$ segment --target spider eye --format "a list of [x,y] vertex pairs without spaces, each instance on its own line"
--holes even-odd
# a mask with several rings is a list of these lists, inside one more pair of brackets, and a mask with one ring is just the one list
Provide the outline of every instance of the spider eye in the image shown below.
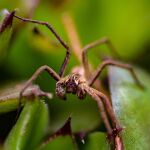
[[59,83],[57,84],[56,85],[56,91],[55,91],[57,96],[62,99],[65,100],[66,98],[66,90],[64,85]]

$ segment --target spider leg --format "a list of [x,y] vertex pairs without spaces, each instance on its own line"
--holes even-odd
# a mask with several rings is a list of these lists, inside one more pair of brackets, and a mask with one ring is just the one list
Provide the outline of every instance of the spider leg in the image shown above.
[[70,49],[69,47],[63,40],[59,35],[49,23],[47,22],[40,21],[28,19],[26,18],[22,18],[16,15],[14,15],[14,17],[22,21],[27,22],[38,24],[46,26],[54,35],[61,44],[66,50],[66,55],[64,59],[59,72],[59,76],[62,77],[64,73],[70,57]]
[[87,57],[87,53],[89,49],[93,48],[99,45],[106,44],[109,49],[112,53],[113,54],[119,58],[120,58],[120,57],[115,48],[111,42],[107,37],[104,37],[87,45],[82,49],[82,61],[86,76],[88,77],[86,78],[90,77],[91,73],[90,74],[90,69]]
[[111,135],[112,131],[111,124],[110,126],[109,120],[107,116],[107,114],[105,110],[105,108],[100,97],[95,93],[93,89],[87,86],[85,87],[84,88],[88,95],[92,97],[97,103],[99,110],[100,111],[103,122],[107,131],[107,134],[110,135]]
[[109,99],[106,95],[101,92],[97,91],[97,90],[92,88],[95,93],[101,98],[104,104],[105,108],[107,111],[107,112],[109,115],[113,125],[113,127],[118,129],[121,128],[120,124],[116,117],[113,109]]
[[[120,124],[115,114],[113,109],[107,96],[101,92],[97,91],[98,90],[93,89],[102,100],[104,104],[110,119],[111,119],[111,120],[113,127],[111,134],[110,135],[109,133],[107,138],[110,140],[108,141],[112,141],[112,139],[115,139],[115,144],[116,146],[121,148],[122,150],[124,146],[123,147],[123,143],[122,139],[119,134],[123,129]],[[117,142],[116,140],[118,139],[119,141]]]
[[[119,134],[122,130],[122,129],[115,115],[109,100],[104,94],[86,85],[84,88],[87,93],[90,96],[98,103],[98,106],[100,110],[102,117],[103,120],[106,128],[107,130],[107,137],[110,143],[114,138],[115,144],[115,145],[117,148],[117,150],[123,150],[124,148],[122,139],[119,135]],[[113,130],[111,127],[110,123],[109,123],[109,119],[110,119],[112,119],[111,120],[113,126]],[[109,118],[108,120],[107,114],[106,114],[105,110],[106,109],[109,116]],[[105,105],[105,108],[104,110],[104,106],[103,105]],[[101,105],[102,102],[102,106]],[[117,140],[119,141],[116,141]]]
[[117,61],[111,60],[106,60],[101,64],[100,64],[98,68],[88,81],[89,86],[92,86],[95,81],[101,73],[105,67],[110,66],[115,66],[129,70],[134,79],[136,83],[139,87],[144,88],[140,81],[139,80],[135,72],[134,71],[132,66],[128,64],[121,63]]
[[20,112],[21,104],[21,100],[23,96],[23,94],[28,87],[34,82],[32,81],[35,81],[38,76],[44,71],[46,71],[57,81],[61,80],[60,79],[60,77],[53,69],[46,65],[45,65],[43,66],[42,66],[35,71],[35,72],[31,77],[25,84],[23,88],[21,89],[19,97],[18,112],[19,113]]

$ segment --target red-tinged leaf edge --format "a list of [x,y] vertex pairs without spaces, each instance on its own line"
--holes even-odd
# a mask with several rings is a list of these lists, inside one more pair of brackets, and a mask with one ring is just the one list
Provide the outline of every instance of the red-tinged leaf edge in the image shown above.
[[45,143],[49,142],[50,141],[59,136],[63,136],[68,135],[72,137],[73,137],[73,135],[71,127],[71,117],[69,117],[63,126],[59,129],[46,140]]
[[6,29],[7,28],[12,26],[13,20],[14,15],[16,11],[15,10],[11,12],[12,13],[7,14],[3,21],[0,25],[0,33],[4,32]]
[[50,142],[54,142],[52,141],[59,137],[64,136],[70,136],[71,139],[73,144],[76,148],[78,147],[76,142],[75,137],[72,131],[71,126],[71,117],[70,115],[62,127],[55,132],[55,133],[51,135],[42,143],[40,147],[44,147],[46,145]]

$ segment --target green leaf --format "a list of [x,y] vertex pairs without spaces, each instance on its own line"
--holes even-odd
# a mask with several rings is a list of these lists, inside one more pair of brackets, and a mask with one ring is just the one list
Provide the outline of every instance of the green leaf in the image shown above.
[[0,12],[0,19],[1,17],[0,26],[0,61],[2,61],[6,55],[7,54],[7,50],[10,40],[12,32],[12,28],[13,16],[15,12],[15,11],[11,13],[9,13],[5,8],[4,10]]
[[64,136],[60,136],[51,141],[50,141],[47,143],[41,146],[38,150],[75,150],[76,148],[73,142],[72,141],[71,137],[68,135]]
[[50,101],[51,114],[53,114],[51,117],[52,122],[51,125],[51,129],[52,131],[56,131],[56,129],[60,128],[60,127],[66,119],[71,113],[72,119],[72,128],[73,132],[85,132],[90,131],[98,127],[101,123],[101,117],[100,115],[96,104],[95,101],[88,97],[83,100],[79,100],[75,95],[68,94],[67,96],[67,100],[65,101],[63,101],[59,99],[54,101]]
[[[2,89],[4,90],[0,90],[0,114],[3,113],[9,112],[14,110],[18,108],[19,100],[18,101],[20,92],[24,85],[24,81],[23,83],[18,84],[12,87],[13,86],[6,87]],[[23,97],[21,101],[22,105],[24,105],[25,101],[29,101],[28,100],[27,98],[31,96],[33,94],[38,94],[35,96],[44,96],[44,95],[50,98],[51,100],[52,96],[50,93],[48,93],[41,91],[38,85],[31,85],[31,86],[27,88],[23,95]],[[37,93],[33,93],[33,91],[35,92]]]
[[48,139],[42,144],[41,145],[39,148],[40,150],[53,149],[63,149],[61,150],[65,149],[63,150],[67,149],[74,150],[72,149],[77,149],[77,147],[76,142],[74,136],[72,132],[71,125],[71,117],[69,117],[66,121],[64,125],[54,133],[48,137]]
[[136,72],[139,78],[142,82],[146,89],[142,89],[137,86],[134,81],[132,77],[127,70],[121,69],[114,67],[110,67],[109,70],[109,74],[110,86],[112,101],[113,107],[117,116],[120,121],[121,124],[124,129],[122,132],[123,141],[124,143],[125,149],[132,150],[134,149],[147,150],[150,148],[150,142],[149,144],[150,138],[149,134],[150,120],[149,114],[150,98],[150,76],[142,70],[137,70]]
[[47,106],[44,102],[39,100],[40,99],[34,99],[36,100],[28,101],[26,102],[25,106],[22,111],[20,116],[15,125],[12,129],[7,138],[5,142],[5,149],[8,150],[15,150],[17,149],[22,150],[31,149],[35,149],[36,147],[42,139],[44,135],[45,132],[44,132],[48,124],[48,111]]
[[106,138],[106,134],[101,132],[94,132],[90,134],[89,134],[87,138],[86,137],[85,142],[82,148],[84,150],[105,150],[109,149],[109,145],[107,140]]

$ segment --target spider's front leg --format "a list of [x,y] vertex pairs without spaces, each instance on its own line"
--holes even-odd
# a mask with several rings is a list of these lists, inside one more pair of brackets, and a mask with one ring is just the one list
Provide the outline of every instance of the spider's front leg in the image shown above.
[[25,84],[21,91],[20,92],[19,100],[18,111],[19,113],[21,106],[21,101],[23,94],[28,87],[34,82],[32,81],[35,81],[38,76],[44,71],[47,71],[50,75],[54,79],[57,81],[61,80],[60,79],[60,77],[53,69],[46,65],[45,65],[43,66],[42,66],[36,70],[36,71],[31,77]]
[[87,86],[85,86],[84,89],[88,94],[90,96],[97,102],[98,108],[101,115],[101,117],[107,131],[107,133],[109,136],[112,132],[112,128],[109,122],[109,120],[107,116],[107,114],[105,110],[105,108],[99,96],[95,93],[93,89]]
[[101,92],[97,91],[98,90],[93,89],[95,93],[99,96],[102,101],[103,101],[105,108],[106,109],[110,119],[111,119],[111,121],[113,128],[110,134],[108,134],[107,139],[108,137],[109,141],[112,141],[114,138],[115,144],[115,149],[118,150],[124,150],[124,146],[123,141],[119,134],[123,129],[120,124],[117,118],[111,105],[110,101],[106,95]]
[[[119,122],[116,117],[110,102],[106,95],[105,95],[102,93],[91,87],[87,86],[86,85],[85,89],[88,94],[95,100],[97,101],[98,105],[99,108],[102,116],[103,121],[107,130],[108,137],[110,137],[109,139],[111,140],[112,138],[117,136],[122,129]],[[113,127],[113,129],[112,129],[108,120],[110,119]],[[107,111],[108,117],[106,115],[105,109]]]
[[115,114],[110,101],[108,97],[104,94],[103,93],[98,91],[95,89],[92,90],[100,97],[101,101],[102,100],[105,107],[105,109],[106,109],[110,119],[111,119],[112,124],[114,129],[113,128],[112,135],[113,133],[115,137],[122,129],[122,128]]
[[[119,134],[122,130],[122,129],[115,115],[109,100],[103,93],[101,93],[98,91],[86,85],[87,86],[84,86],[85,91],[98,103],[98,106],[100,110],[101,115],[107,131],[107,137],[109,141],[110,142],[115,141],[115,146],[116,148],[114,149],[119,150],[123,150],[124,148],[122,139],[119,135]],[[113,130],[111,127],[109,120],[110,119],[111,119],[112,124],[113,126]],[[108,120],[108,118],[105,111],[106,108],[109,118]],[[104,110],[104,105],[105,107],[105,108]],[[102,103],[103,105],[101,105]]]

